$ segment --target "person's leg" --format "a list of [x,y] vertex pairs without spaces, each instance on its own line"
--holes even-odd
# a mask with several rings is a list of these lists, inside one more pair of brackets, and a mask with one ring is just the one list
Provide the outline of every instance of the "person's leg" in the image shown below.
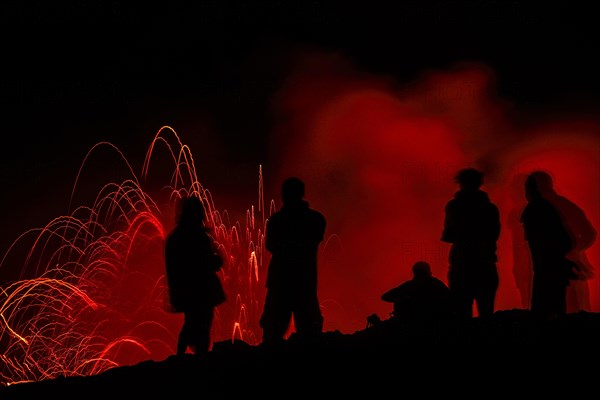
[[278,344],[283,342],[286,333],[292,318],[292,311],[286,296],[281,293],[277,294],[272,290],[268,290],[266,297],[262,315],[259,322],[263,332],[262,342],[268,345]]
[[213,307],[207,307],[203,309],[200,309],[194,312],[193,334],[194,352],[195,355],[201,355],[206,354],[210,350],[211,338],[211,330],[213,318]]
[[471,319],[473,314],[473,305],[474,297],[471,289],[469,286],[469,281],[468,277],[464,272],[451,269],[448,274],[448,286],[450,290],[455,311],[456,318],[460,321]]
[[324,322],[317,295],[315,294],[308,296],[303,296],[295,302],[293,310],[295,329],[298,334],[306,337],[320,334],[323,329],[323,322]]
[[[532,292],[531,311],[533,316],[539,319],[545,320],[553,318],[555,315],[557,298],[558,298],[556,286],[553,279],[547,273],[539,272],[534,273]],[[565,289],[565,297],[566,295],[566,287]]]
[[189,341],[189,317],[187,311],[184,315],[184,319],[182,327],[179,332],[177,346],[176,354],[181,355],[185,354],[187,350]]
[[548,310],[549,312],[548,317],[552,319],[553,318],[557,318],[565,315],[567,311],[567,291],[568,281],[563,279],[558,278],[550,282],[551,287],[551,292],[548,297]]
[[479,317],[488,318],[493,316],[495,309],[495,300],[499,282],[499,277],[495,266],[488,266],[483,269],[477,289],[475,299]]

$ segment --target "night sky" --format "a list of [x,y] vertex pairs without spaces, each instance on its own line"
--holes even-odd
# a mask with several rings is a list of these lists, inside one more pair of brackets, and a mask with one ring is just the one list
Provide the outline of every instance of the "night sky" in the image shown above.
[[[502,116],[496,120],[510,121],[511,135],[497,132],[487,138],[498,143],[515,138],[515,131],[537,130],[541,124],[580,121],[596,136],[600,101],[597,19],[586,2],[561,2],[533,5],[518,1],[429,2],[407,1],[392,6],[375,1],[359,3],[307,1],[200,2],[184,6],[174,2],[136,8],[122,2],[73,2],[68,6],[41,2],[5,2],[0,5],[2,56],[0,90],[3,138],[1,165],[3,223],[0,238],[2,252],[26,229],[45,225],[51,219],[68,211],[70,193],[78,170],[88,150],[97,142],[110,142],[121,149],[135,170],[140,172],[149,143],[163,124],[174,128],[195,154],[200,181],[213,192],[216,205],[240,214],[257,201],[258,167],[263,166],[266,197],[278,199],[279,180],[288,173],[301,172],[306,179],[308,200],[322,211],[358,207],[347,180],[353,175],[332,171],[320,182],[315,176],[323,171],[301,166],[302,152],[291,152],[314,108],[346,87],[381,88],[422,99],[424,85],[473,79],[475,86],[480,78],[494,109],[500,103]],[[113,156],[97,157],[98,168],[87,172],[86,180],[102,179],[118,163]],[[350,212],[331,216],[330,234],[347,231]],[[351,141],[328,138],[336,142],[323,145],[337,159]],[[314,194],[327,188],[344,192],[335,205]],[[379,282],[371,294],[376,300],[386,284]],[[361,191],[359,204],[375,204]],[[453,189],[438,194],[442,198],[451,197]],[[433,266],[441,276],[446,265]],[[359,316],[365,315],[370,306],[358,310]],[[485,156],[478,157],[479,165],[486,165]],[[598,199],[596,182],[592,200]],[[337,127],[355,128],[329,121]],[[11,273],[0,271],[3,280]]]

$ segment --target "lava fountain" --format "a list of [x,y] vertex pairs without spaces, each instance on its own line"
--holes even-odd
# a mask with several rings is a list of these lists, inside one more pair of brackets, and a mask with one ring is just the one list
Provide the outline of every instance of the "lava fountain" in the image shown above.
[[[3,286],[0,293],[0,342],[2,346],[0,383],[6,385],[18,382],[37,381],[61,376],[94,375],[116,366],[131,365],[147,359],[159,360],[173,354],[183,315],[169,312],[163,254],[164,239],[174,223],[174,210],[177,197],[194,192],[207,204],[208,221],[226,259],[220,275],[228,296],[227,302],[217,308],[212,335],[213,341],[240,339],[251,344],[257,344],[258,319],[262,309],[264,265],[263,232],[266,218],[262,194],[262,169],[259,168],[259,205],[247,210],[245,222],[229,223],[227,212],[219,211],[212,200],[211,192],[198,181],[192,152],[172,128],[165,126],[158,131],[147,152],[140,181],[119,148],[107,142],[98,143],[87,154],[77,175],[71,198],[75,198],[78,190],[83,184],[81,176],[92,154],[103,147],[118,153],[130,175],[121,181],[104,184],[91,204],[80,205],[67,215],[55,218],[42,228],[28,230],[17,238],[2,260],[1,268],[16,268],[6,264],[21,243],[32,243],[20,267],[20,278]],[[173,166],[171,179],[152,196],[143,187],[148,180],[152,161],[164,149]]]

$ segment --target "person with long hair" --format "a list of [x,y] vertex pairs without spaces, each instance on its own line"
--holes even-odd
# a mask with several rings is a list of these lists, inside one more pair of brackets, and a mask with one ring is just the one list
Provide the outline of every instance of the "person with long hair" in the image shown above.
[[176,218],[176,225],[166,238],[165,249],[166,274],[169,288],[169,299],[172,307],[175,312],[183,313],[184,318],[183,325],[180,331],[177,344],[177,355],[185,354],[188,350],[197,355],[205,354],[210,350],[211,340],[210,336],[215,307],[225,302],[226,296],[217,272],[222,268],[223,260],[206,224],[205,207],[198,196],[190,196],[181,199],[179,212]]

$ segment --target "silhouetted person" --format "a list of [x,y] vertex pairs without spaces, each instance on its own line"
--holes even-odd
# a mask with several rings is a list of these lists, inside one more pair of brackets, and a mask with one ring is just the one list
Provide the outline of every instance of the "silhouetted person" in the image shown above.
[[480,189],[483,183],[483,173],[473,168],[467,168],[459,171],[455,177],[459,189],[445,207],[445,217],[441,240],[451,244],[449,255],[448,285],[452,294],[457,318],[462,320],[471,318],[473,314],[473,304],[477,306],[478,316],[486,318],[494,314],[495,298],[499,283],[499,278],[497,270],[497,242],[501,228],[498,206],[490,201],[488,194]]
[[321,213],[309,207],[309,203],[304,200],[305,188],[303,181],[296,177],[291,177],[284,180],[281,189],[283,206],[269,217],[265,232],[265,247],[271,254],[266,283],[267,289],[263,312],[259,322],[263,332],[262,342],[269,345],[282,342],[293,318],[296,333],[302,337],[311,337],[322,332],[323,320],[317,293],[318,262],[318,248],[324,237],[326,226],[326,219]]
[[512,256],[512,271],[515,283],[520,295],[521,301],[521,305],[523,309],[530,309],[531,305],[531,296],[533,273],[532,263],[529,248],[524,236],[524,232],[521,220],[522,213],[527,203],[523,187],[528,174],[516,174],[511,185],[510,190],[512,206],[508,213],[506,220],[506,225],[511,236]]
[[592,270],[584,252],[593,242],[596,236],[595,231],[581,210],[571,202],[554,192],[551,175],[543,171],[537,171],[530,174],[525,183],[525,190],[528,203],[521,216],[525,237],[528,243],[533,263],[533,280],[531,310],[535,315],[545,319],[559,317],[567,313],[567,288],[570,283],[580,279],[585,280],[591,276]]
[[214,308],[225,301],[225,293],[217,273],[221,268],[223,261],[205,224],[205,210],[202,202],[196,195],[180,200],[180,207],[175,226],[166,239],[165,250],[166,271],[171,305],[176,312],[182,312],[184,316],[184,321],[178,337],[177,350],[178,355],[185,354],[188,349],[196,355],[203,355],[209,351],[211,339],[210,335],[214,313]]
[[447,322],[452,320],[453,316],[453,308],[450,291],[447,285],[439,279],[432,275],[430,264],[424,261],[418,261],[412,267],[412,278],[385,292],[381,297],[382,301],[393,303],[393,309],[392,318],[396,319],[403,322],[415,322],[426,323]]
[[552,177],[546,171],[536,171],[534,174],[540,194],[555,207],[571,239],[571,247],[566,257],[574,263],[575,279],[570,280],[567,290],[567,312],[576,312],[582,310],[590,311],[590,305],[588,280],[594,276],[594,268],[587,257],[586,250],[593,245],[597,237],[597,232],[583,210],[573,202],[555,191]]

